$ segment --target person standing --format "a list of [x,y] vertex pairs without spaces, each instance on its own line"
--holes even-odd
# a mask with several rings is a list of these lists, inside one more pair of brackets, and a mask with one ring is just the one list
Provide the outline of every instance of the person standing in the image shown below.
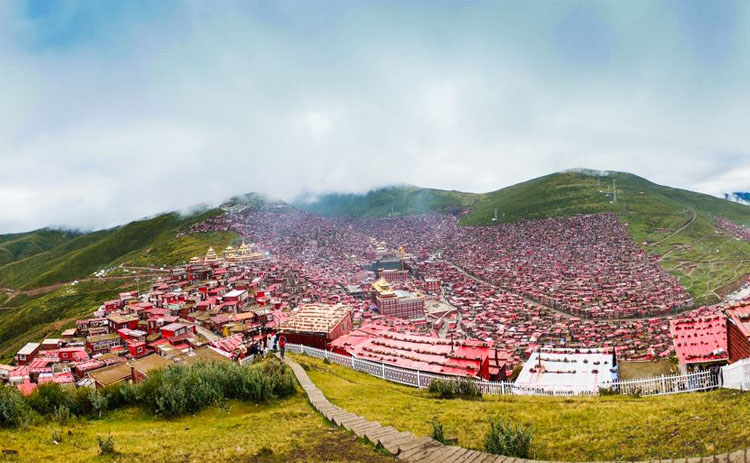
[[280,350],[281,358],[284,359],[285,352],[285,348],[286,340],[285,336],[281,335],[279,339],[279,346]]

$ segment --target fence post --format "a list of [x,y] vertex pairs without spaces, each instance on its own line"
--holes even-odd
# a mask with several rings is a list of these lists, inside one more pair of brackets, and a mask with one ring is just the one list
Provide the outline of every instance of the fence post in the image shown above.
[[381,378],[385,379],[385,367],[384,363],[381,363]]
[[417,370],[417,387],[420,388],[421,386],[421,379],[420,372],[421,371]]
[[662,393],[666,393],[666,380],[664,375],[662,373],[662,378],[661,376],[662,382]]
[[301,354],[305,354],[304,347],[304,346],[302,343],[300,346],[300,352]]

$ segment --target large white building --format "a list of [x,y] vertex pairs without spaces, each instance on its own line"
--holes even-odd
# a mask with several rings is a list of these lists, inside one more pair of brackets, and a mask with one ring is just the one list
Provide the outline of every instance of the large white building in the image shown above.
[[617,379],[617,368],[615,356],[611,350],[597,349],[575,349],[557,348],[555,349],[542,349],[533,353],[525,364],[516,381],[517,385],[526,387],[543,389],[552,392],[569,393],[597,393],[599,388],[608,387]]

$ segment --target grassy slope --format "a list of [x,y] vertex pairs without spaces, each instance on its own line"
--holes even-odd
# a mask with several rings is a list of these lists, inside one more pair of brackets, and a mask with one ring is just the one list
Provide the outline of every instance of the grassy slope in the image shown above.
[[78,234],[71,232],[48,229],[43,229],[25,233],[0,235],[0,266],[19,260],[24,259],[48,250],[60,245],[74,238]]
[[[1,448],[19,450],[19,458],[6,461],[40,461],[66,463],[79,462],[133,461],[144,462],[267,462],[338,462],[343,463],[355,461],[374,463],[394,461],[369,446],[355,440],[351,435],[334,429],[314,412],[299,392],[295,397],[267,405],[254,405],[232,401],[220,407],[211,407],[193,416],[168,421],[154,418],[135,408],[110,413],[102,419],[80,422],[65,426],[50,424],[36,425],[24,430],[0,430]],[[112,434],[118,455],[111,457],[99,457],[96,437]],[[53,427],[62,430],[64,437],[61,445],[53,445],[51,437]]]
[[81,283],[75,286],[65,285],[53,291],[34,296],[19,295],[4,304],[7,310],[0,310],[0,362],[9,360],[26,342],[37,342],[47,336],[59,334],[62,330],[74,326],[77,319],[90,317],[92,312],[97,309],[102,302],[116,297],[118,293],[134,287],[134,283],[123,281],[92,281]]
[[153,263],[159,265],[181,263],[196,254],[203,254],[209,245],[215,245],[219,249],[234,241],[239,236],[230,232],[215,234],[197,235],[177,240],[174,235],[181,229],[218,213],[218,210],[213,210],[187,218],[175,213],[165,214],[149,219],[133,222],[120,227],[81,235],[47,251],[5,265],[0,267],[0,286],[19,288],[37,287],[85,277],[100,269],[124,262],[131,262],[139,264]]
[[422,436],[431,435],[431,418],[436,417],[444,424],[447,433],[458,436],[459,445],[479,449],[488,426],[488,417],[504,417],[526,425],[533,425],[536,431],[532,447],[535,458],[557,461],[640,460],[706,455],[743,448],[750,442],[750,394],[725,391],[646,398],[616,397],[581,398],[519,397],[486,396],[478,401],[431,399],[427,392],[391,383],[335,365],[326,365],[322,361],[300,356],[294,358],[306,368],[311,379],[333,403],[368,419]]
[[[302,206],[310,210],[331,215],[360,216],[387,216],[392,204],[397,214],[434,211],[441,212],[470,209],[460,220],[461,225],[490,225],[497,207],[500,223],[582,213],[616,212],[628,228],[637,243],[649,243],[646,248],[650,254],[667,256],[661,261],[665,268],[680,278],[699,304],[714,302],[720,289],[750,273],[750,243],[742,242],[717,232],[713,217],[722,216],[741,224],[750,225],[750,207],[702,194],[661,186],[631,174],[612,172],[603,176],[573,172],[552,174],[485,194],[445,192],[407,187],[395,187],[375,190],[365,195],[325,195],[318,202]],[[411,207],[412,198],[421,195],[440,198],[439,202],[417,201],[418,207]],[[678,235],[662,241],[693,218],[694,213],[697,218],[691,225]],[[617,184],[618,203],[613,205],[611,194],[613,178]],[[749,262],[721,262],[747,260]]]

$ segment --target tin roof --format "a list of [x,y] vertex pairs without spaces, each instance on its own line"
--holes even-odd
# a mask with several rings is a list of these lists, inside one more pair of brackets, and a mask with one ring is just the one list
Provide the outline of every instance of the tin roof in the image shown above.
[[683,364],[715,362],[728,359],[727,346],[727,335],[725,319],[719,313],[711,316],[674,320],[670,320],[670,330],[678,359]]

